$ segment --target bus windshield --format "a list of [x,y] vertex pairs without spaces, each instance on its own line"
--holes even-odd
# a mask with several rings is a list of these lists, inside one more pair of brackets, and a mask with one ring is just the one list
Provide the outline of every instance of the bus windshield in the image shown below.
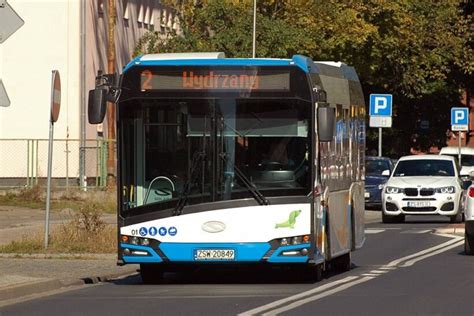
[[268,99],[232,98],[228,96],[224,98],[162,99],[132,99],[121,103],[120,119],[121,141],[121,172],[123,192],[123,210],[153,204],[158,209],[173,209],[185,194],[187,205],[253,197],[245,180],[265,196],[304,195],[310,193],[310,168],[309,159],[311,115],[310,103],[297,98],[279,99]]

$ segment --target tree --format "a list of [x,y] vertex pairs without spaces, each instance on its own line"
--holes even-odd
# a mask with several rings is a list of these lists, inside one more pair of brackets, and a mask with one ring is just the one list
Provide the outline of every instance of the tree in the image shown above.
[[[391,144],[392,151],[386,154],[397,156],[408,152],[413,145],[424,151],[432,145],[442,146],[446,140],[446,131],[449,127],[449,108],[459,104],[461,89],[472,88],[474,64],[472,42],[473,33],[472,6],[468,0],[394,0],[390,1],[370,0],[341,1],[337,0],[260,0],[258,4],[257,25],[257,57],[290,57],[294,54],[310,55],[315,60],[329,60],[342,61],[355,67],[359,75],[367,98],[370,93],[390,93],[394,95],[394,127],[385,131],[384,142]],[[166,36],[156,33],[147,34],[139,43],[136,53],[186,51],[224,51],[228,57],[250,57],[252,48],[252,0],[197,0],[193,1],[165,0],[166,4],[175,8],[179,14],[183,33]],[[376,134],[369,129],[368,136],[368,148],[376,147]],[[421,128],[421,120],[429,121],[430,126],[428,130]]]

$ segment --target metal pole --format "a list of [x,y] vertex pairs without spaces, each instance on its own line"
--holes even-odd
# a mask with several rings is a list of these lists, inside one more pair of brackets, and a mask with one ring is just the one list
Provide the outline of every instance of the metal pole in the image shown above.
[[458,163],[460,169],[461,167],[461,131],[458,131]]
[[46,206],[45,229],[45,249],[49,248],[48,247],[49,240],[49,217],[50,209],[51,187],[51,181],[52,167],[53,145],[54,122],[50,121],[49,133],[49,137],[48,160],[47,183],[47,191]]
[[256,0],[254,0],[253,17],[253,43],[252,54],[252,58],[255,58],[256,56]]
[[383,128],[379,127],[379,131],[378,148],[378,156],[381,157],[382,155],[382,129]]
[[82,0],[81,3],[81,67],[80,82],[81,104],[80,106],[81,110],[81,135],[80,139],[79,162],[79,180],[80,188],[84,187],[83,186],[85,173],[85,157],[86,135],[86,93],[86,22],[87,24],[86,15],[86,1]]

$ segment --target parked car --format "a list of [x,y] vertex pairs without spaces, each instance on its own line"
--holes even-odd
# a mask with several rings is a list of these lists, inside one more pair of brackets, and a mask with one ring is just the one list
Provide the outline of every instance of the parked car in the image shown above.
[[386,157],[381,157],[367,156],[365,162],[365,205],[367,209],[381,209],[382,205],[381,194],[385,183],[388,179],[393,169],[393,164],[391,159]]
[[386,183],[382,195],[382,219],[384,223],[393,222],[403,222],[406,214],[423,215],[430,215],[435,214],[448,216],[452,222],[462,222],[462,202],[464,191],[464,187],[473,182],[465,182],[461,181],[455,159],[453,157],[441,155],[414,155],[400,158],[391,176]]
[[[461,167],[460,174],[462,178],[469,179],[470,172],[474,170],[474,148],[466,147],[460,147],[461,155]],[[446,155],[453,156],[457,160],[459,156],[459,147],[450,146],[448,147],[443,147],[439,154],[442,155]]]
[[[465,238],[464,247],[466,255],[474,255],[474,185],[471,185],[468,189],[466,194],[464,214],[465,216]],[[474,178],[474,171],[469,174]]]

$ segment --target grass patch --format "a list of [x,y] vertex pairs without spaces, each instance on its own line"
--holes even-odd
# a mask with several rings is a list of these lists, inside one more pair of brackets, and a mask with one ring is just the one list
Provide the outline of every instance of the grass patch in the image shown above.
[[[111,191],[99,190],[86,192],[71,189],[69,192],[53,192],[50,206],[52,210],[61,210],[67,208],[77,210],[92,204],[97,205],[104,213],[116,213],[117,208],[116,199],[116,191]],[[0,195],[0,205],[11,206],[24,207],[36,209],[46,209],[46,189],[36,185],[35,187],[21,190],[8,192],[4,195]]]
[[80,208],[78,212],[74,214],[70,220],[53,229],[50,233],[49,244],[48,248],[45,252],[44,245],[44,231],[25,236],[19,241],[14,241],[9,244],[0,247],[0,253],[21,253],[25,254],[44,253],[62,253],[71,254],[94,253],[115,253],[117,245],[117,230],[115,225],[106,225],[101,218],[102,212],[99,206],[91,204]]

